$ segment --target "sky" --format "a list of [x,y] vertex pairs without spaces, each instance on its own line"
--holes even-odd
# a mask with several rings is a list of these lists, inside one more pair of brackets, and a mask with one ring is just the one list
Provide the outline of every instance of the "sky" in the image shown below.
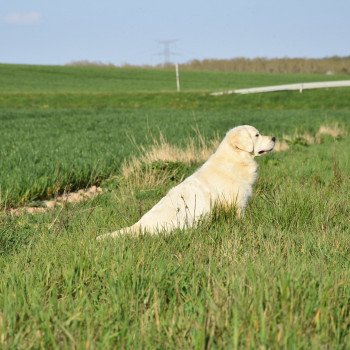
[[181,63],[196,59],[227,59],[237,57],[265,57],[269,58],[282,57],[302,57],[317,58],[329,56],[350,56],[350,0],[179,0],[175,1],[161,0],[113,0],[61,0],[57,1],[43,0],[0,0],[0,63],[18,63],[59,65],[81,60],[98,61],[117,65],[130,64],[158,64],[164,62],[165,41],[173,41],[169,45],[171,61]]

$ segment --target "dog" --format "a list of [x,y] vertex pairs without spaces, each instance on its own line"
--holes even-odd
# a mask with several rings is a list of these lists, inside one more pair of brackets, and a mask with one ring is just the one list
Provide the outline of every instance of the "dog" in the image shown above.
[[142,216],[140,220],[130,227],[123,228],[117,231],[99,236],[98,240],[116,237],[125,234],[137,235],[147,233],[151,234],[168,233],[176,229],[184,229],[193,227],[204,217],[210,213],[216,203],[227,207],[235,207],[238,218],[243,215],[249,199],[252,195],[253,186],[257,178],[258,165],[253,157],[260,156],[273,150],[276,138],[262,135],[253,126],[243,125],[229,130],[217,149],[197,171],[169,191],[155,206]]

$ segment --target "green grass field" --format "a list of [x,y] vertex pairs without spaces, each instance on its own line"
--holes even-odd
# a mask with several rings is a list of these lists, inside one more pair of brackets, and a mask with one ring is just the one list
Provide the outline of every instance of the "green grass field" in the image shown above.
[[[307,133],[315,135],[321,125],[339,125],[348,133],[350,129],[350,89],[340,89],[255,95],[212,97],[207,92],[223,89],[306,81],[325,81],[329,76],[303,75],[183,72],[183,93],[176,94],[172,71],[138,69],[22,66],[0,65],[0,207],[0,349],[52,348],[85,348],[92,349],[121,348],[298,348],[346,349],[350,341],[349,205],[350,187],[349,136],[335,137],[323,136],[317,144],[308,145],[296,138],[287,151],[259,158],[260,176],[244,220],[238,220],[232,212],[216,212],[198,228],[158,237],[120,238],[112,242],[98,243],[94,238],[98,235],[133,223],[171,187],[201,163],[185,164],[178,163],[146,164],[137,180],[123,177],[119,169],[124,160],[140,153],[137,143],[149,147],[160,132],[174,145],[184,148],[188,139],[197,137],[195,127],[208,139],[223,135],[231,127],[244,123],[256,126],[263,133],[278,136]],[[62,206],[45,214],[13,216],[6,209],[53,196],[66,189],[76,189],[99,183],[105,190],[104,194],[86,202]],[[154,182],[146,182],[147,171],[152,171]],[[349,79],[345,74],[331,79]]]
[[[162,131],[170,141],[179,144],[194,133],[190,126],[197,127],[206,137],[218,132],[222,135],[235,124],[249,123],[279,136],[284,132],[292,132],[297,128],[313,131],[323,122],[346,121],[349,116],[349,90],[313,91],[262,95],[213,97],[203,92],[218,89],[268,84],[331,79],[328,75],[255,74],[208,72],[184,72],[184,86],[188,81],[188,92],[177,94],[173,92],[173,71],[109,68],[20,66],[0,65],[0,118],[2,126],[0,130],[0,169],[0,207],[10,207],[22,205],[28,202],[50,197],[66,189],[74,189],[98,183],[118,171],[121,162],[136,150],[129,138],[134,139],[136,143],[147,144],[152,137]],[[339,79],[347,79],[345,75],[333,77]],[[179,131],[184,134],[180,138]]]

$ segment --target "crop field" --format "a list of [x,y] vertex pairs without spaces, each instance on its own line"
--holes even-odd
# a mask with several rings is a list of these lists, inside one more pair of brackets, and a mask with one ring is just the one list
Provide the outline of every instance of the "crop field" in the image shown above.
[[[208,92],[227,89],[300,82],[349,79],[348,75],[333,76],[308,74],[230,73],[186,70],[181,75],[182,93],[176,93],[175,74],[172,70],[101,67],[57,67],[0,65],[0,349],[74,348],[100,349],[113,348],[206,348],[312,348],[343,349],[350,345],[350,205],[350,88],[237,96],[211,97]],[[173,186],[195,170],[204,161],[199,155],[204,148],[213,149],[212,141],[221,139],[229,128],[241,124],[253,124],[264,134],[274,135],[287,145],[286,150],[259,157],[259,177],[244,219],[238,220],[232,211],[217,211],[197,228],[156,237],[122,238],[102,243],[95,240],[96,236],[133,223]],[[101,186],[103,194],[79,203],[67,203],[41,214],[12,215],[10,209],[25,206],[41,206],[43,201],[65,192],[85,188],[93,185]],[[156,157],[165,149],[173,149],[175,156]],[[192,153],[190,158],[180,157],[187,152]]]

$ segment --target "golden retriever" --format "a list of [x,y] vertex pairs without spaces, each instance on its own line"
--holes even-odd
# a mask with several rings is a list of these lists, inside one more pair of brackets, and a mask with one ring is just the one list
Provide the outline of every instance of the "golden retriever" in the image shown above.
[[99,240],[115,237],[124,234],[132,234],[136,235],[146,233],[154,234],[164,232],[170,232],[176,228],[183,229],[195,226],[201,218],[210,213],[214,205],[218,203],[227,207],[234,206],[238,216],[242,216],[248,201],[252,194],[252,188],[256,180],[258,166],[253,157],[259,156],[272,150],[275,144],[275,137],[264,136],[254,127],[247,125],[242,125],[229,130],[215,152],[196,172],[174,187],[151,209],[142,216],[140,220],[130,227],[123,228],[117,231],[99,236]]

